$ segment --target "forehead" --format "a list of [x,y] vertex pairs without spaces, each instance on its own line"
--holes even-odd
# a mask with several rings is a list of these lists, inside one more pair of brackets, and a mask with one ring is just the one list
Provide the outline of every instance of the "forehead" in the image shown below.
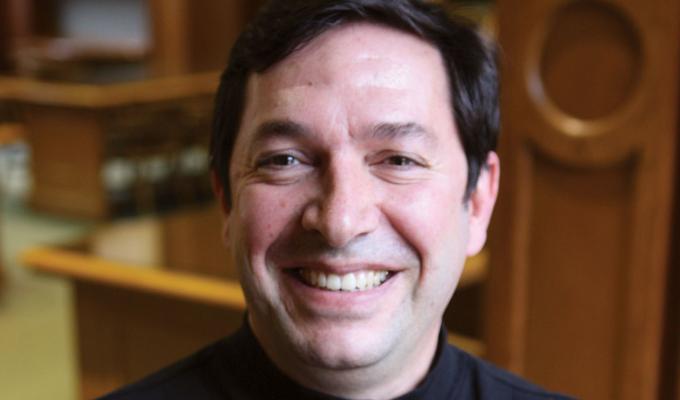
[[361,22],[346,24],[323,33],[299,50],[261,74],[253,74],[248,81],[247,105],[260,109],[268,109],[294,105],[305,105],[309,92],[315,89],[334,89],[340,94],[364,95],[368,97],[363,105],[377,104],[381,94],[388,94],[394,101],[405,95],[404,100],[411,96],[438,97],[448,103],[448,82],[440,53],[434,46],[412,34],[381,25]]
[[[441,75],[443,71],[440,54],[436,48],[414,35],[385,26],[363,22],[348,23],[324,33],[270,69],[268,76],[273,76],[282,81],[315,81],[327,82],[337,78],[337,74],[350,75],[359,73],[358,78],[364,78],[356,84],[375,84],[398,88],[403,86],[405,76],[417,70],[428,75]],[[378,67],[382,74],[375,76],[361,73],[366,70],[372,71]]]

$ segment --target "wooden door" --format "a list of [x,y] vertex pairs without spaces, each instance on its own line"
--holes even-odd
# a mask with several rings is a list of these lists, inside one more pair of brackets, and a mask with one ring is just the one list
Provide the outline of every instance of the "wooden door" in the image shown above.
[[586,399],[654,400],[658,396],[671,210],[672,204],[677,109],[678,37],[678,2],[623,0],[498,0],[499,38],[502,49],[502,124],[501,153],[503,168],[499,205],[491,237],[491,270],[488,285],[486,338],[489,358],[545,386]]

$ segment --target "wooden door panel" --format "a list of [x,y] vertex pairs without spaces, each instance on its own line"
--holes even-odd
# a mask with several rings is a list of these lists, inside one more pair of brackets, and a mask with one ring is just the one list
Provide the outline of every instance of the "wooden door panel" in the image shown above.
[[677,70],[678,4],[660,0],[642,2],[630,0],[589,1],[543,0],[518,1],[498,0],[499,36],[503,58],[501,159],[504,167],[498,209],[491,236],[491,265],[487,317],[487,346],[489,358],[550,388],[586,399],[656,399],[659,391],[661,348],[673,188],[677,106]]

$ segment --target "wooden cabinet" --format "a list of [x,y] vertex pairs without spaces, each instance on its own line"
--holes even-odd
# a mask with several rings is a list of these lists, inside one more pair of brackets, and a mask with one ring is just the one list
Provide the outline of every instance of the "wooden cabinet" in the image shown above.
[[[213,98],[218,82],[218,73],[205,73],[130,83],[107,85],[91,85],[41,82],[33,80],[10,78],[0,79],[0,98],[16,102],[25,125],[28,142],[31,148],[33,186],[30,203],[38,209],[59,214],[88,218],[105,218],[115,213],[113,200],[105,183],[104,168],[111,159],[128,158],[133,164],[133,179],[139,180],[147,158],[163,155],[165,163],[177,163],[185,149],[198,145],[206,155],[209,138]],[[153,210],[154,195],[149,184],[132,182],[132,195],[141,211]],[[173,195],[204,193],[207,198],[210,191],[205,165],[202,171],[203,186],[199,188],[172,188]],[[188,182],[185,178],[169,179],[182,185]],[[166,167],[170,174],[178,168]]]
[[91,75],[101,75],[100,71],[107,64],[136,62],[144,67],[135,74],[137,78],[177,75],[209,71],[224,68],[230,48],[238,35],[263,1],[243,0],[218,1],[210,0],[103,0],[96,2],[88,0],[1,0],[0,5],[0,22],[5,15],[7,23],[0,26],[5,35],[0,35],[0,68],[4,59],[7,64],[14,58],[15,65],[21,73],[57,79],[78,79],[77,74],[86,70],[84,79],[95,79]]
[[601,1],[530,0],[521,2],[498,0],[499,38],[502,49],[503,79],[501,156],[503,167],[499,204],[492,234],[491,267],[487,293],[487,346],[490,359],[547,387],[587,399],[659,399],[665,302],[667,285],[678,112],[678,2],[621,0]]

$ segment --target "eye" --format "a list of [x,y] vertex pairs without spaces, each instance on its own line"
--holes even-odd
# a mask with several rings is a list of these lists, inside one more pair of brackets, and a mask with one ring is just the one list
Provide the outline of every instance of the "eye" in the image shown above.
[[257,167],[285,167],[297,165],[301,164],[301,161],[296,157],[290,154],[277,154],[265,158],[257,162]]
[[421,164],[412,159],[408,157],[400,155],[394,155],[396,156],[391,156],[387,158],[384,162],[389,165],[400,167],[417,166]]
[[394,150],[389,149],[372,154],[367,160],[371,167],[373,174],[386,182],[394,184],[408,184],[421,181],[427,178],[432,167],[428,160],[427,155],[420,152],[412,152],[398,149]]

